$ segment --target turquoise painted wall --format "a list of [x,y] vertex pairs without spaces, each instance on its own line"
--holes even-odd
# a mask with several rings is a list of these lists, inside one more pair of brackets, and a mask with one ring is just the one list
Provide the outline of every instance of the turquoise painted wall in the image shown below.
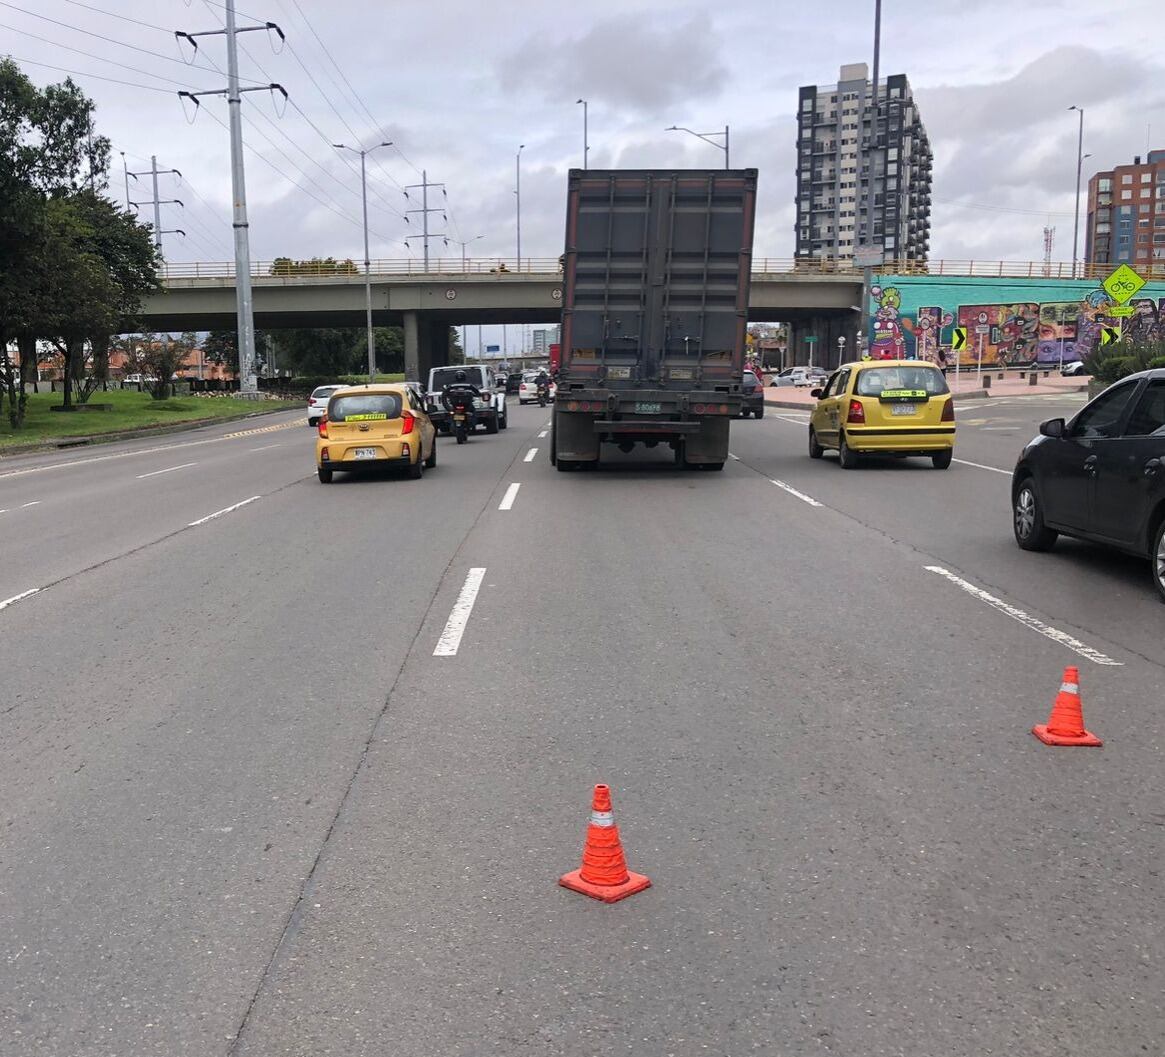
[[1084,357],[1098,345],[1102,326],[1122,325],[1122,336],[1135,340],[1165,340],[1165,282],[1148,282],[1131,302],[1136,315],[1121,320],[1108,313],[1115,304],[1097,281],[884,275],[875,277],[869,321],[872,355],[918,357],[942,364],[954,363],[956,355],[950,351],[952,327],[967,327],[967,345],[956,357],[961,365],[994,364],[1060,363],[1062,346],[1064,363]]

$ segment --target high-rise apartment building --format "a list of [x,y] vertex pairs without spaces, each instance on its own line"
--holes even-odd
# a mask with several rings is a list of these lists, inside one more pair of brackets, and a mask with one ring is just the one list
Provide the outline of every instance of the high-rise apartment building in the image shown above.
[[[800,87],[798,108],[796,258],[824,258],[848,264],[857,248],[869,243],[882,249],[887,260],[925,260],[929,248],[932,151],[906,76],[898,73],[880,81],[877,137],[871,141],[872,93],[866,63],[842,65],[836,85]],[[872,241],[866,238],[867,206],[871,185],[871,159],[875,215]]]
[[1096,173],[1089,179],[1084,261],[1100,264],[1128,263],[1139,271],[1165,270],[1165,149],[1149,152],[1145,163],[1140,156],[1135,156],[1132,164],[1118,166],[1110,171]]

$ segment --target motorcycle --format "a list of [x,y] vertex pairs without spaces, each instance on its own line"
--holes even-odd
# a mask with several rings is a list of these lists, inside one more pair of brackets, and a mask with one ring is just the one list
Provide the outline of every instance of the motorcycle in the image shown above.
[[547,405],[549,397],[549,386],[545,384],[539,384],[537,388],[538,403],[540,407],[544,407]]

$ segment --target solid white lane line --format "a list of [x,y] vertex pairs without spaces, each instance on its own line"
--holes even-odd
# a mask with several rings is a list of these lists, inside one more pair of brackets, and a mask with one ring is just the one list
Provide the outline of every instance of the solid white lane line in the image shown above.
[[31,501],[21,505],[20,509],[23,509],[41,504],[42,501]]
[[770,482],[792,495],[806,503],[814,507],[822,507],[823,504],[809,496],[801,492],[784,482],[776,479],[770,479]]
[[486,569],[482,567],[470,569],[444,629],[433,652],[433,656],[453,656],[457,654],[464,631],[474,606],[477,595],[485,576]]
[[533,462],[537,455],[538,448],[531,448],[529,450],[524,458],[524,462],[528,463]]
[[136,479],[143,479],[167,473],[197,465],[196,461],[190,463],[184,464],[140,475],[136,475]]
[[0,602],[0,611],[27,597],[39,592],[41,588],[34,588],[18,594]]
[[201,525],[209,521],[240,508],[261,498],[261,496],[257,495],[227,507],[194,521],[190,522],[187,527],[193,527]]
[[799,425],[807,425],[810,421],[809,417],[799,418],[787,415],[776,414],[774,417],[783,421]]
[[538,439],[542,439],[548,436],[549,431],[544,429],[538,435]]
[[939,566],[925,566],[926,570],[942,576],[968,593],[992,606],[1005,614],[1035,631],[1072,650],[1081,656],[1102,665],[1122,666],[1123,662],[1117,661],[1081,642],[1065,632],[1045,624],[1036,618],[1002,600]]
[[512,509],[515,500],[520,487],[520,483],[513,483],[509,485],[500,504],[498,509],[502,511],[507,511]]
[[736,455],[733,453],[729,452],[729,457],[735,461],[740,461],[740,457]]
[[988,471],[1004,474],[1011,476],[1011,471],[973,462],[966,460],[955,458],[953,462],[977,468]]

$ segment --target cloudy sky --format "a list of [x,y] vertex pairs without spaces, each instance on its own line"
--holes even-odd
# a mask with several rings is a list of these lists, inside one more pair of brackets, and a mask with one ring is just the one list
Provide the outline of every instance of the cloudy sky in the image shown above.
[[[760,170],[757,255],[786,259],[793,254],[794,118],[799,84],[835,82],[839,65],[872,57],[873,0],[588,0],[240,0],[240,26],[275,21],[286,35],[286,46],[265,31],[244,34],[239,72],[252,85],[276,81],[288,89],[290,104],[258,90],[245,96],[246,163],[253,260],[320,255],[362,258],[358,162],[328,144],[393,141],[368,163],[373,258],[419,257],[419,209],[421,172],[446,189],[432,194],[431,230],[448,233],[449,246],[434,238],[431,253],[459,258],[465,239],[471,256],[515,255],[515,157],[521,144],[522,256],[555,257],[561,252],[566,171],[582,162],[583,98],[588,99],[591,167],[720,166],[720,150],[666,126],[681,125],[703,132],[731,127],[731,161]],[[931,257],[958,260],[1040,260],[1045,223],[1056,226],[1054,259],[1071,257],[1077,123],[1071,104],[1085,107],[1085,176],[1165,144],[1165,64],[1159,46],[1163,0],[884,0],[881,72],[908,74],[936,152]],[[229,154],[225,102],[210,96],[195,114],[174,93],[223,86],[224,39],[202,37],[195,65],[186,65],[172,32],[221,29],[224,7],[212,0],[0,0],[0,44],[38,84],[58,81],[69,71],[97,104],[97,127],[114,142],[111,194],[122,196],[121,150],[131,170],[148,169],[151,154],[184,178],[163,177],[161,198],[182,198],[186,209],[165,208],[163,227],[184,227],[190,237],[166,236],[166,257],[173,261],[231,259]],[[130,185],[137,202],[151,195],[148,178]]]

